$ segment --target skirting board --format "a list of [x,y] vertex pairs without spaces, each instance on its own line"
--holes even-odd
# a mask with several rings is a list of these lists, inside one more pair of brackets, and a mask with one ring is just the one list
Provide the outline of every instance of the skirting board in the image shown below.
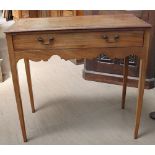
[[[111,74],[98,72],[93,71],[89,71],[85,69],[83,71],[83,78],[86,80],[94,81],[99,82],[101,82],[113,84],[122,85],[123,77],[122,75]],[[136,77],[132,77],[128,76],[128,86],[133,87],[138,87],[138,78]],[[146,79],[145,85],[145,89],[151,89],[155,87],[155,78],[151,78],[153,79]]]

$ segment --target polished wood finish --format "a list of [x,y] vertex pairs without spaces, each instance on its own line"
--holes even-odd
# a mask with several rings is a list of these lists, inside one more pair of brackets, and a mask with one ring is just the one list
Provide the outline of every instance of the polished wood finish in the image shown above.
[[[33,33],[28,34],[14,35],[13,37],[14,49],[17,50],[36,50],[45,49],[43,50],[50,49],[55,49],[82,48],[87,48],[106,47],[117,47],[115,46],[122,47],[129,47],[131,46],[136,47],[140,46],[141,48],[143,45],[143,31],[127,31],[121,32],[117,31],[111,32],[98,31],[98,32],[82,32],[63,33],[59,33],[61,32],[39,34]],[[108,40],[103,38],[105,34],[108,38],[109,36]],[[118,39],[114,39],[117,34],[119,37]],[[83,36],[82,38],[80,37]]]
[[125,107],[126,91],[127,87],[128,70],[128,62],[129,60],[127,56],[124,60],[124,64],[123,73],[123,85],[122,98],[122,109],[126,108]]
[[[18,110],[23,136],[24,141],[26,141],[26,135],[24,119],[18,78],[17,70],[16,66],[19,59],[26,59],[27,76],[28,80],[30,81],[30,76],[29,66],[27,61],[29,60],[38,61],[42,60],[47,61],[52,55],[57,55],[66,60],[73,59],[80,59],[84,58],[88,59],[92,59],[97,57],[104,52],[107,55],[112,58],[125,58],[131,55],[136,55],[140,58],[142,62],[142,66],[140,70],[139,94],[137,104],[136,122],[135,129],[135,134],[134,138],[138,136],[138,131],[140,119],[140,114],[142,107],[142,98],[143,98],[146,63],[147,58],[148,54],[149,30],[152,26],[132,15],[119,15],[109,15],[99,16],[67,17],[55,18],[23,19],[17,22],[10,28],[6,32],[9,50],[10,61],[16,98]],[[107,39],[104,35],[101,40],[101,38],[102,32],[110,34]],[[30,39],[33,43],[33,47],[28,41],[27,35],[31,35]],[[32,86],[31,81],[29,87],[30,94],[31,96]],[[23,40],[27,40],[23,45],[18,38],[20,38],[23,42]],[[55,46],[54,45],[52,36],[54,36]],[[41,35],[43,38],[35,38]],[[119,31],[120,40],[117,36]],[[101,45],[102,40],[103,38],[103,45]],[[136,41],[133,42],[131,38]],[[83,36],[87,33],[86,37]],[[42,36],[45,35],[45,38]],[[63,39],[61,38],[63,35]],[[65,43],[64,45],[63,40]]]

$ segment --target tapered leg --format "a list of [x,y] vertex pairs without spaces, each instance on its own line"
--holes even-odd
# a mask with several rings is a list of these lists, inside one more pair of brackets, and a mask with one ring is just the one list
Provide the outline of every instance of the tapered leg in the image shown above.
[[19,80],[18,76],[17,65],[15,61],[16,60],[12,60],[10,61],[11,63],[12,79],[13,79],[14,90],[16,99],[18,114],[19,114],[20,126],[21,126],[22,134],[24,142],[28,141],[27,140],[27,138],[25,126],[24,116],[21,97],[20,91]]
[[31,77],[30,68],[29,59],[24,59],[26,72],[27,79],[29,92],[30,98],[30,100],[32,112],[33,114],[35,111],[34,100],[33,95],[32,84]]
[[136,120],[135,125],[134,138],[137,139],[138,137],[138,132],[140,124],[141,113],[142,109],[143,98],[144,92],[145,80],[146,68],[146,64],[147,62],[145,58],[140,60],[140,65],[139,78],[138,93],[137,105],[136,112]]
[[8,50],[9,54],[10,64],[12,75],[13,84],[14,88],[15,95],[17,107],[20,123],[21,128],[22,132],[23,140],[25,143],[27,140],[26,130],[25,126],[24,115],[23,110],[21,97],[20,90],[19,81],[17,68],[17,64],[14,50],[13,45],[12,39],[13,40],[11,35],[6,35],[8,46]]
[[124,64],[123,73],[123,84],[122,97],[122,109],[126,108],[125,107],[126,91],[127,87],[127,83],[128,71],[128,58],[127,56],[124,60]]

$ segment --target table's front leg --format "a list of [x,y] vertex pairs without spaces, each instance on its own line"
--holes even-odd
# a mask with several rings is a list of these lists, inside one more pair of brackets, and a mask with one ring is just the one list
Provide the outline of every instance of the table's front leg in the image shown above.
[[21,128],[22,132],[22,134],[24,142],[28,141],[27,140],[26,130],[25,125],[24,116],[22,102],[20,91],[19,79],[18,75],[17,62],[15,55],[15,53],[13,47],[12,37],[11,35],[7,35],[8,49],[9,54],[10,64],[12,75],[13,84],[14,88],[15,95],[17,107],[20,123]]
[[25,125],[24,116],[22,103],[20,91],[19,80],[18,75],[17,64],[13,58],[10,62],[11,64],[12,77],[14,88],[15,95],[16,99],[17,107],[19,117],[20,123],[21,128],[24,142],[28,141],[27,140]]
[[150,31],[151,30],[146,30],[144,33],[144,51],[143,51],[144,53],[142,57],[140,59],[140,63],[139,76],[138,91],[137,105],[136,112],[136,118],[135,123],[134,138],[137,139],[138,137],[138,132],[140,124],[141,113],[142,111],[143,98],[145,85],[145,81],[146,71],[148,59],[149,49],[150,32]]
[[136,120],[135,125],[134,138],[137,139],[138,137],[138,132],[140,124],[141,113],[142,111],[143,97],[144,93],[145,81],[146,70],[147,60],[146,58],[142,58],[140,61],[140,65],[139,76],[138,93],[137,103],[136,114]]

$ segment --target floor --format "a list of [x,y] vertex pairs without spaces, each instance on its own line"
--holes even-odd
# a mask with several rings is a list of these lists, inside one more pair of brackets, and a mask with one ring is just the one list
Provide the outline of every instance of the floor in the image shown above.
[[[149,113],[155,110],[155,89],[145,91],[143,111],[139,139],[135,140],[133,138],[133,131],[135,118],[135,114],[137,90],[136,88],[128,88],[126,103],[126,109],[121,111],[121,95],[122,87],[120,86],[94,82],[84,80],[82,77],[83,65],[76,66],[72,62],[63,60],[58,56],[54,56],[47,62],[31,62],[31,68],[34,96],[36,109],[36,113],[32,114],[31,111],[24,65],[23,60],[19,61],[18,65],[21,88],[26,125],[28,139],[28,143],[23,143],[17,114],[16,105],[11,77],[8,76],[3,83],[0,83],[0,144],[155,144],[155,120],[151,120],[149,117]],[[3,66],[9,74],[7,50],[5,36],[3,33],[0,41],[4,42],[0,44],[1,56],[5,58]],[[10,25],[10,23],[0,25],[1,27],[0,32],[2,35],[2,29]]]
[[8,78],[9,77],[10,69],[9,64],[9,60],[7,50],[7,45],[5,37],[5,34],[2,32],[14,23],[13,21],[6,22],[6,21],[5,19],[1,17],[1,13],[0,16],[0,59],[3,59],[2,66],[2,71],[4,75],[4,80]]

